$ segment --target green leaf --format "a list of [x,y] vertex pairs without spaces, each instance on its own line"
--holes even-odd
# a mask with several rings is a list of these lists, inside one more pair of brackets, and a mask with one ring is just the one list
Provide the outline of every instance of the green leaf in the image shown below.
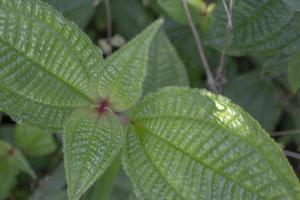
[[[288,49],[290,51],[297,47],[299,48],[300,36],[300,13],[296,12],[282,0],[267,0],[263,1],[259,0],[239,0],[234,2],[232,21],[233,25],[233,30],[230,35],[227,53],[233,55],[258,54],[266,53],[271,54],[282,49]],[[209,44],[219,49],[222,49],[227,20],[225,16],[224,7],[221,0],[219,3],[214,13],[211,30]]]
[[282,110],[280,103],[279,96],[274,85],[270,81],[264,80],[260,77],[260,72],[254,71],[255,72],[248,73],[238,76],[231,81],[225,86],[224,91],[224,95],[231,99],[235,103],[242,107],[254,117],[262,126],[264,128],[269,131],[274,131],[279,120],[280,115]]
[[99,101],[95,84],[99,81],[99,75],[102,65],[102,61],[100,51],[94,47],[92,43],[89,39],[76,25],[65,20],[61,14],[52,9],[52,7],[42,2],[34,0],[0,0],[0,108],[18,121],[23,120],[28,123],[52,129],[61,129],[64,121],[75,109],[82,107],[89,106],[96,101]]
[[9,195],[10,190],[14,187],[17,181],[16,180],[15,174],[10,171],[7,167],[2,167],[0,163],[0,199],[6,199]]
[[104,99],[109,99],[112,108],[117,111],[122,111],[127,109],[131,107],[140,98],[142,91],[142,84],[144,80],[146,74],[146,70],[148,58],[148,54],[150,46],[152,39],[159,28],[164,21],[160,19],[155,22],[146,29],[140,34],[115,53],[105,61],[105,67],[100,78],[101,82],[100,89],[100,96]]
[[298,0],[284,0],[290,7],[296,11],[300,11],[300,1]]
[[16,127],[16,135],[15,137],[17,146],[21,149],[27,154],[33,156],[43,156],[52,153],[56,150],[57,147],[53,137],[52,138],[52,134],[41,129],[34,127],[32,127],[24,123],[22,124],[18,124]]
[[92,111],[78,110],[73,113],[67,121],[64,130],[64,138],[63,136],[66,175],[68,186],[68,197],[73,200],[78,199],[105,171],[110,165],[120,151],[124,138],[122,126],[118,120],[113,114],[107,113],[100,115],[100,116]]
[[132,38],[133,37],[140,32],[145,28],[152,22],[154,18],[148,10],[144,8],[140,0],[128,0],[124,1],[116,0],[111,0],[112,17],[113,23],[113,28],[116,33],[120,34],[128,39]]
[[79,27],[84,28],[85,28],[88,23],[91,19],[94,13],[95,9],[95,0],[43,0],[53,6],[55,8],[62,13],[65,17],[79,25]]
[[287,160],[279,147],[250,115],[224,97],[215,95],[205,90],[170,87],[147,97],[135,107],[131,114],[132,125],[129,127],[123,159],[124,166],[135,187],[135,192],[140,199],[184,199],[188,200],[197,199],[258,199],[267,200],[276,199],[295,200],[300,198],[300,187],[299,182]]
[[184,65],[176,50],[168,38],[162,28],[156,35],[153,40],[150,48],[149,55],[147,71],[147,75],[144,84],[144,88],[143,90],[145,94],[151,92],[156,91],[161,88],[165,86],[177,85],[178,86],[188,86],[189,82],[186,70]]
[[299,90],[300,86],[300,54],[298,53],[296,54],[291,56],[290,61],[288,67],[288,77],[290,84],[290,86],[293,92],[295,93]]
[[[158,5],[160,6],[167,15],[176,21],[183,24],[188,24],[187,18],[185,14],[181,0],[157,0]],[[188,4],[192,17],[192,18],[195,23],[199,23],[201,18],[201,14],[203,13],[206,8],[206,3],[201,0],[187,0]]]
[[30,167],[27,161],[19,150],[13,147],[8,143],[4,141],[0,140],[0,161],[1,159],[0,167],[1,169],[5,168],[9,168],[10,172],[12,172],[12,174],[17,175],[20,171],[24,172],[28,174],[33,178],[36,178],[36,176],[34,172]]

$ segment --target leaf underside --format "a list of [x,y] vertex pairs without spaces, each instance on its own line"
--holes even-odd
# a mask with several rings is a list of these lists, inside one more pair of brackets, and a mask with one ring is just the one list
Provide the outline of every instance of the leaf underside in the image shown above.
[[91,111],[79,110],[73,113],[67,121],[64,128],[65,133],[63,138],[64,148],[64,161],[68,186],[68,196],[70,200],[78,199],[104,172],[110,165],[121,149],[123,142],[123,130],[122,126],[116,117],[109,113],[99,116]]
[[100,96],[105,99],[109,99],[112,105],[112,108],[117,111],[123,111],[131,107],[140,98],[142,91],[142,86],[146,73],[148,57],[149,48],[152,40],[155,34],[163,22],[163,20],[158,20],[148,27],[140,34],[133,39],[122,48],[106,60],[104,64],[105,68],[102,73],[100,78],[101,82],[100,89]]
[[[233,30],[230,35],[229,44],[230,44],[227,50],[227,53],[233,55],[258,54],[264,53],[269,54],[284,49],[287,51],[291,51],[299,45],[300,39],[300,25],[299,21],[300,17],[300,13],[296,11],[285,3],[284,0],[267,0],[263,1],[259,0],[236,0],[234,6],[232,20],[233,26]],[[223,4],[220,0],[213,17],[211,31],[209,35],[209,44],[219,49],[221,49],[223,45],[224,36],[226,28],[226,18]]]
[[250,115],[224,97],[214,95],[204,90],[171,87],[146,97],[131,113],[131,119],[133,123],[128,130],[123,159],[123,164],[134,185],[136,194],[142,199],[178,199],[195,200],[201,199],[206,200],[229,199],[258,199],[265,200],[270,199],[295,200],[300,198],[300,188],[299,183],[280,148],[267,134]]
[[40,1],[34,0],[0,0],[0,106],[3,110],[18,120],[23,120],[33,125],[54,129],[61,129],[64,119],[75,109],[79,107],[89,106],[97,99],[97,95],[95,83],[98,82],[97,76],[100,72],[102,64],[101,54],[99,50],[95,48],[89,38],[73,23],[66,21],[61,14],[56,11],[50,6]]

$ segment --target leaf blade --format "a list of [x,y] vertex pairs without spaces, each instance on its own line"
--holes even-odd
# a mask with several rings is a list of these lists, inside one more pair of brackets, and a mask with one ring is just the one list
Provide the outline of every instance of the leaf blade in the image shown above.
[[[47,124],[47,115],[58,113],[57,117],[64,114],[68,115],[70,111],[63,112],[59,109],[63,107],[67,110],[73,110],[77,108],[91,105],[97,99],[97,90],[95,84],[102,65],[102,60],[99,52],[88,38],[76,25],[65,20],[60,13],[56,12],[52,7],[42,2],[34,0],[23,1],[17,0],[11,1],[1,0],[0,3],[0,41],[1,45],[0,52],[0,76],[1,80],[0,87],[0,96],[4,96],[0,106],[4,111],[21,119],[28,120],[22,111],[22,103],[27,102],[37,107],[45,107],[46,113],[40,113],[39,117],[31,116],[34,124],[41,126],[43,125],[38,121],[42,119],[46,127],[62,128],[62,123],[54,124]],[[14,108],[7,99],[13,100],[16,105],[19,109]],[[63,121],[62,117],[57,121]]]
[[122,126],[116,117],[109,113],[106,115],[100,116],[90,111],[79,110],[74,112],[69,119],[65,126],[65,134],[63,139],[64,145],[65,165],[68,188],[68,195],[70,199],[79,199],[82,194],[100,177],[113,161],[120,151],[123,143],[123,131]]
[[136,192],[140,198],[159,199],[244,199],[274,199],[278,198],[295,199],[299,198],[300,192],[299,182],[280,149],[259,126],[257,122],[240,108],[232,103],[227,99],[202,90],[170,87],[147,97],[132,111],[131,118],[133,124],[130,129],[126,142],[123,163],[129,176],[134,184]]
[[105,66],[105,70],[103,70],[101,77],[100,96],[104,99],[109,99],[112,105],[112,108],[117,111],[121,111],[125,110],[133,105],[138,99],[141,95],[142,91],[142,84],[146,74],[147,58],[150,45],[152,39],[159,28],[164,21],[160,19],[155,22],[147,28],[140,34],[132,40],[117,52],[107,59],[104,64]]

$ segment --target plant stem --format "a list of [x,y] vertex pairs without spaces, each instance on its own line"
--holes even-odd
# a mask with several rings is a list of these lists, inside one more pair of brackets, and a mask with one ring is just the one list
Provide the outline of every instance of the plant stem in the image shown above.
[[226,26],[226,31],[224,35],[224,42],[222,50],[220,59],[219,66],[217,70],[216,80],[219,86],[220,86],[226,82],[225,71],[224,64],[225,66],[225,55],[227,50],[229,39],[229,37],[233,27],[232,24],[232,14],[233,4],[233,0],[229,0],[229,9],[226,2],[226,0],[222,0],[224,7],[227,19]]
[[300,134],[300,130],[290,130],[288,131],[283,131],[275,132],[272,134],[270,135],[274,137],[280,136],[295,135]]
[[110,0],[104,0],[105,4],[106,13],[107,21],[107,37],[109,44],[110,44],[112,36],[112,18],[111,11]]
[[187,4],[187,0],[181,0],[182,2],[185,13],[186,16],[190,26],[192,33],[194,37],[199,55],[202,63],[204,67],[207,78],[207,82],[208,88],[212,91],[216,93],[218,92],[216,84],[206,57],[205,54],[202,44],[201,39],[195,26],[194,22],[193,22],[191,14]]
[[286,150],[284,150],[285,155],[288,157],[295,158],[296,159],[300,159],[300,154],[298,153],[293,152]]

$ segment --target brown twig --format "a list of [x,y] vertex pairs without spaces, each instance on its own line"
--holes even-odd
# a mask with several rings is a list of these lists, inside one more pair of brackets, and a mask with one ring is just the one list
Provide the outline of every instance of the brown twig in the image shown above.
[[233,0],[229,0],[229,6],[227,5],[226,0],[222,0],[224,7],[226,15],[227,20],[226,25],[226,30],[224,36],[224,41],[222,50],[220,58],[219,67],[218,65],[216,79],[218,86],[220,86],[226,82],[225,71],[225,67],[224,69],[225,63],[225,56],[227,49],[229,41],[229,37],[231,32],[233,28],[232,21],[233,4]]
[[111,9],[110,0],[104,0],[106,13],[107,21],[107,37],[109,44],[110,44],[112,36],[112,20]]
[[199,55],[201,59],[201,61],[204,67],[207,78],[207,84],[210,90],[216,93],[218,92],[216,84],[206,57],[205,54],[202,44],[201,39],[195,26],[194,22],[193,22],[191,14],[187,4],[187,0],[181,0],[182,2],[185,13],[186,16],[190,26],[192,33],[194,37]]
[[287,151],[289,150],[284,150],[284,154],[288,157],[295,158],[296,159],[300,159],[300,154],[295,152]]

